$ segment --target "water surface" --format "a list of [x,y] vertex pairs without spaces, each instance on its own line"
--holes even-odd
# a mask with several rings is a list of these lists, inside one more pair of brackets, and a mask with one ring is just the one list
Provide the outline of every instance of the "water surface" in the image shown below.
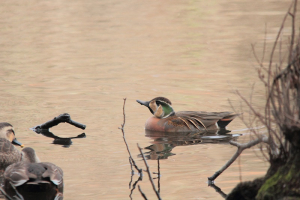
[[[36,150],[41,160],[55,163],[64,170],[65,190],[65,199],[129,199],[130,166],[128,160],[128,155],[119,128],[123,120],[122,108],[123,98],[127,97],[125,131],[128,144],[139,166],[144,168],[136,144],[146,147],[152,144],[154,140],[145,134],[144,123],[151,114],[146,108],[135,102],[136,99],[149,100],[157,96],[164,96],[172,100],[174,110],[232,111],[227,99],[232,101],[234,107],[239,107],[239,97],[232,92],[237,88],[248,98],[253,83],[258,81],[256,73],[253,67],[256,63],[251,51],[251,43],[255,43],[258,55],[262,56],[262,49],[265,36],[265,28],[267,23],[267,43],[271,46],[290,1],[265,1],[261,2],[245,1],[190,1],[168,0],[164,1],[112,0],[40,1],[36,0],[22,1],[12,0],[1,3],[0,12],[0,92],[0,121],[7,121],[14,125],[18,139]],[[207,178],[220,168],[237,149],[229,144],[202,143],[202,144],[178,146],[171,151],[174,155],[160,161],[160,191],[163,199],[223,199],[213,189],[207,186]],[[73,140],[73,144],[68,148],[51,144],[53,140],[33,132],[29,128],[45,122],[63,113],[69,113],[74,120],[87,125],[85,132],[86,138]],[[263,159],[257,148],[243,152],[240,159],[235,163],[217,179],[216,183],[226,194],[241,180],[251,180],[265,174],[268,165]],[[50,130],[60,137],[72,137],[81,134],[81,130],[65,123]],[[149,199],[156,199],[146,175],[140,183],[143,191]],[[254,97],[258,106],[263,106],[264,88],[257,82]],[[240,119],[235,119],[228,127],[232,130],[242,129],[246,127]],[[157,160],[147,160],[152,171],[157,171]],[[132,194],[133,199],[141,199],[140,193],[136,190]],[[135,174],[134,181],[139,178]]]

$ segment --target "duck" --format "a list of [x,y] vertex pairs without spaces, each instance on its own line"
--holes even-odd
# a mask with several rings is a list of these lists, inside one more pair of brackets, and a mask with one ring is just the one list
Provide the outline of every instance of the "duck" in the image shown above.
[[24,147],[16,138],[15,133],[13,126],[9,123],[5,122],[0,122],[0,172],[3,172],[6,168],[8,166],[14,163],[21,161],[22,159],[27,161],[30,159],[26,156],[27,154],[28,153],[26,152],[31,153],[31,148],[26,148],[24,149],[20,152],[14,145]]
[[149,101],[135,100],[140,104],[147,107],[153,115],[146,121],[145,126],[146,130],[162,132],[200,132],[211,131],[215,130],[226,129],[226,127],[233,119],[239,115],[232,112],[217,112],[195,111],[183,111],[175,112],[169,99],[164,97],[157,97]]
[[22,199],[27,200],[36,200],[40,199],[47,200],[63,200],[63,172],[61,168],[52,163],[46,162],[33,163],[22,161],[13,164],[7,167],[4,173],[4,184],[3,188],[6,194],[5,195],[12,197],[18,195],[22,195]]
[[61,168],[52,163],[46,162],[41,162],[34,149],[30,147],[26,147],[19,151],[14,144],[15,135],[12,124],[0,122],[0,171],[1,179],[3,179],[3,188],[2,192],[6,196],[12,197],[22,195],[22,199],[54,199],[58,200],[63,198],[63,172]]
[[13,127],[10,123],[4,122],[0,122],[0,138],[2,138],[6,139],[12,143],[12,144],[23,147],[25,145],[23,145],[16,139],[15,132]]
[[4,171],[8,166],[14,163],[21,162],[19,161],[24,161],[30,163],[36,163],[40,162],[40,160],[36,154],[34,149],[30,147],[26,147],[21,150],[23,151],[20,151],[8,140],[4,138],[0,138],[0,171]]

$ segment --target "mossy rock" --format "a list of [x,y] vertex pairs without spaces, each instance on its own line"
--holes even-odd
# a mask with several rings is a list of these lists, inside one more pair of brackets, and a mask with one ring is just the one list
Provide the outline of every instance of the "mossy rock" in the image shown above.
[[264,176],[263,178],[259,178],[254,180],[255,181],[248,181],[240,183],[235,187],[227,197],[226,200],[253,200],[257,194],[257,193],[264,182]]
[[298,153],[292,157],[286,164],[278,169],[276,173],[275,173],[265,181],[265,182],[260,188],[256,197],[257,200],[262,200],[285,199],[300,199],[300,154]]

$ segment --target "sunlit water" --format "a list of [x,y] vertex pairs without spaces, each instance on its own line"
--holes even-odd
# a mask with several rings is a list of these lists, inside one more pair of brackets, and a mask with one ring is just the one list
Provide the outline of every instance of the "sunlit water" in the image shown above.
[[[262,57],[263,39],[267,38],[268,50],[275,38],[283,17],[291,1],[184,1],[172,0],[160,1],[114,0],[40,1],[36,0],[22,1],[11,0],[2,2],[0,8],[0,92],[0,121],[7,121],[14,125],[18,140],[35,149],[41,160],[55,163],[64,170],[65,192],[64,199],[129,199],[130,166],[127,151],[119,128],[123,122],[122,106],[123,98],[127,98],[125,109],[126,115],[125,133],[130,150],[138,166],[145,169],[144,163],[138,155],[137,142],[143,148],[155,143],[154,139],[145,134],[144,123],[151,114],[148,109],[135,102],[136,99],[149,100],[157,96],[164,96],[172,100],[174,110],[232,111],[228,98],[236,109],[240,109],[240,99],[233,91],[237,89],[248,98],[251,92],[252,83],[256,82],[253,98],[258,106],[263,106],[264,89],[259,83],[255,69],[256,63],[251,50],[251,44],[255,44],[258,56]],[[236,150],[234,146],[224,143],[200,143],[191,145],[179,145],[170,152],[175,155],[160,160],[160,193],[163,199],[223,199],[214,189],[207,186],[207,178],[223,166]],[[240,180],[250,180],[264,175],[268,166],[261,155],[259,148],[247,149],[236,162],[216,179],[216,184],[225,193],[229,193]],[[69,148],[51,144],[53,139],[39,135],[29,129],[64,113],[69,113],[73,119],[88,126],[84,131],[67,124],[61,124],[50,131],[61,137],[74,137],[84,132],[88,137],[74,140]],[[156,198],[146,173],[139,185],[150,200]],[[232,130],[238,130],[246,127],[240,119],[236,119],[227,127]],[[152,172],[157,172],[157,160],[147,160]],[[132,199],[142,199],[139,192],[136,188],[132,195]],[[133,183],[138,179],[138,175],[133,175]],[[236,131],[232,133],[238,134],[246,131]],[[244,141],[242,136],[237,141]]]

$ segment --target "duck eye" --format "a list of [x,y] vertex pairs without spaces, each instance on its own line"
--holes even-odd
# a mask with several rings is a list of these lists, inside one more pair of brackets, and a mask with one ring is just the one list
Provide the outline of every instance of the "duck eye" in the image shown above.
[[7,135],[8,134],[12,132],[15,136],[15,133],[13,129],[8,129],[7,131]]

